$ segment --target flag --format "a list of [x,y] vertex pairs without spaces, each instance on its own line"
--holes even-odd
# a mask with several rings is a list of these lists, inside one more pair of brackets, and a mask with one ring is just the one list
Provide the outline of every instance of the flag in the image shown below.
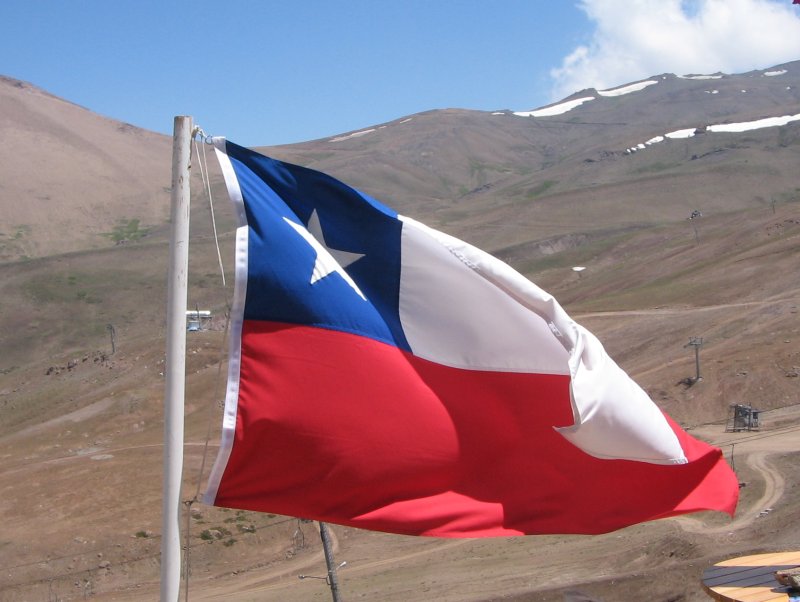
[[452,537],[499,536],[542,533],[602,533],[647,520],[706,509],[734,512],[739,483],[717,449],[687,435],[616,365],[593,335],[570,318],[555,299],[498,259],[462,241],[399,214],[378,201],[320,172],[272,159],[222,139],[214,141],[229,193],[239,212],[231,346],[221,445],[204,500],[218,506],[269,512],[394,533]]

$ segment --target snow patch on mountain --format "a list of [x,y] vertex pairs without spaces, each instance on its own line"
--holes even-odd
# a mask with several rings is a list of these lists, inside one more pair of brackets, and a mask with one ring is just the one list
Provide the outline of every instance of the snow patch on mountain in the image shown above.
[[541,117],[559,115],[563,114],[583,104],[584,103],[596,99],[592,96],[587,97],[583,97],[563,102],[558,104],[543,108],[530,111],[514,112],[514,115],[525,117]]
[[682,139],[692,137],[699,133],[737,133],[765,128],[782,126],[795,121],[800,121],[800,114],[772,117],[744,122],[721,124],[715,124],[700,128],[690,128],[677,130],[664,134],[664,136],[657,136],[644,143],[640,143],[625,150],[625,154],[632,154],[649,146],[667,139]]
[[603,90],[598,90],[597,93],[602,96],[609,97],[614,97],[623,95],[642,90],[649,86],[659,83],[657,80],[649,80],[645,81],[639,82],[613,89]]

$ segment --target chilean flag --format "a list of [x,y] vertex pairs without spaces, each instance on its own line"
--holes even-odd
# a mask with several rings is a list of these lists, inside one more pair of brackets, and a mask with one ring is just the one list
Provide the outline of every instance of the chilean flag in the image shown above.
[[718,450],[685,434],[608,356],[599,341],[564,312],[555,299],[498,259],[462,241],[428,227],[322,173],[272,159],[219,138],[214,141],[229,193],[239,212],[231,346],[221,448],[208,483],[205,502],[219,506],[269,512],[394,533],[450,537],[471,537],[555,533],[602,533],[647,520],[707,509],[734,513],[739,483]]

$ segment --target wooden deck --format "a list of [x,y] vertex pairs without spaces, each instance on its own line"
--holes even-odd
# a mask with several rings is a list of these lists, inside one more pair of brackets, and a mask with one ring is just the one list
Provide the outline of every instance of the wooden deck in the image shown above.
[[702,579],[703,589],[714,599],[721,602],[786,602],[790,600],[787,587],[781,586],[775,578],[774,573],[779,570],[786,570],[800,567],[800,552],[780,552],[778,553],[760,554],[730,559],[720,562],[705,570]]

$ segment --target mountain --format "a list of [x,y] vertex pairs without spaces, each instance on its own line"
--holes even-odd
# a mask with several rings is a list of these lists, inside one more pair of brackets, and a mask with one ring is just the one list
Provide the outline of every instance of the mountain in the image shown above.
[[[582,90],[554,106],[585,100],[570,110],[543,117],[526,117],[526,112],[443,110],[431,111],[322,140],[265,150],[280,157],[331,173],[405,212],[460,235],[479,229],[494,230],[495,237],[480,230],[475,239],[493,251],[514,243],[685,217],[695,209],[742,208],[755,199],[767,204],[794,194],[793,164],[797,127],[790,124],[738,133],[714,133],[707,127],[797,114],[800,103],[800,61],[740,75],[682,76],[663,74],[611,91]],[[123,238],[127,224],[135,219],[142,230],[163,225],[167,221],[170,141],[164,136],[103,118],[23,82],[0,78],[0,129],[8,141],[2,153],[4,229],[0,243],[0,261],[106,246]],[[668,140],[629,153],[647,141],[686,128],[707,130],[707,135]],[[732,197],[713,183],[720,179],[738,193]],[[628,206],[624,213],[606,210],[608,204]],[[526,224],[509,231],[508,222]]]
[[610,91],[582,90],[555,106],[564,106],[577,99],[591,99],[570,110],[547,117],[526,117],[524,112],[432,111],[328,139],[297,145],[272,153],[335,175],[413,215],[462,235],[474,230],[475,241],[494,251],[509,246],[558,236],[682,219],[698,208],[710,211],[738,209],[795,195],[797,124],[736,134],[711,133],[687,139],[671,139],[633,153],[627,150],[670,132],[796,114],[800,105],[800,61],[763,71],[705,79],[666,74],[648,78],[646,87],[622,86],[619,96]]
[[[730,453],[744,484],[740,516],[733,524],[717,517],[656,522],[596,538],[531,538],[499,541],[443,542],[336,529],[337,558],[349,561],[340,578],[346,594],[367,599],[559,600],[577,585],[602,599],[698,599],[698,568],[725,554],[795,545],[800,492],[783,482],[796,480],[797,421],[800,417],[800,327],[798,320],[800,217],[800,61],[743,74],[658,75],[611,90],[583,90],[555,104],[530,111],[432,110],[325,139],[259,149],[273,156],[326,171],[405,213],[498,255],[554,295],[577,320],[595,333],[614,357],[672,417]],[[164,320],[171,150],[170,138],[108,119],[21,81],[0,77],[0,216],[0,513],[6,520],[0,534],[0,599],[153,599],[157,596],[164,352]],[[296,575],[325,573],[312,527],[290,518],[205,508],[197,504],[190,511],[194,599],[255,599],[269,591],[282,600],[301,600],[325,594]],[[189,336],[187,357],[186,462],[184,499],[191,500],[212,458],[203,459],[207,432],[213,456],[224,387],[225,314],[229,306],[234,220],[212,155],[209,165],[221,256],[230,282],[223,287],[197,159],[194,164],[189,306],[213,311],[212,328]],[[762,411],[762,434],[724,434],[731,404],[751,404]]]
[[[138,220],[139,229],[166,222],[169,212],[170,163],[171,142],[167,137],[96,115],[86,109],[53,96],[27,83],[0,76],[0,127],[5,143],[0,150],[2,177],[0,188],[3,218],[0,228],[0,262],[103,247],[120,240],[130,221]],[[114,228],[119,230],[115,241]]]

